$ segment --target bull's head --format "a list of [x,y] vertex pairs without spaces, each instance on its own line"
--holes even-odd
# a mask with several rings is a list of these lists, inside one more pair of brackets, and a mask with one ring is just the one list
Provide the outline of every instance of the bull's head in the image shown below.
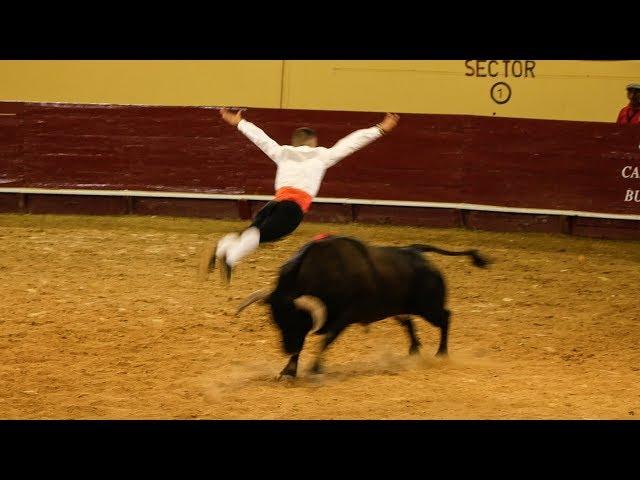
[[253,303],[270,304],[273,318],[281,331],[284,346],[287,353],[296,353],[300,351],[304,342],[304,338],[307,334],[316,332],[324,326],[327,317],[326,306],[319,298],[308,295],[304,295],[288,301],[282,299],[269,289],[262,289],[251,294],[242,301],[237,310],[236,315]]

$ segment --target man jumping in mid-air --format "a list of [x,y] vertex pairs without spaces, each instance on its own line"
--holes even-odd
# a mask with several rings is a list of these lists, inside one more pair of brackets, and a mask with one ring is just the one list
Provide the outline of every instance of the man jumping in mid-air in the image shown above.
[[226,281],[230,280],[232,268],[244,257],[251,253],[262,243],[275,241],[289,235],[298,227],[317,193],[326,170],[347,156],[360,149],[394,129],[399,120],[399,115],[387,113],[383,121],[374,127],[358,130],[340,140],[331,148],[319,147],[316,132],[310,128],[299,128],[294,131],[292,137],[292,145],[280,145],[265,134],[263,130],[242,118],[240,111],[233,113],[224,108],[220,110],[221,118],[229,124],[234,126],[276,163],[277,169],[275,180],[276,197],[258,212],[252,224],[240,234],[232,233],[226,235],[216,244],[208,246],[201,261],[200,273],[205,277],[215,264],[215,258],[220,259],[221,267]]

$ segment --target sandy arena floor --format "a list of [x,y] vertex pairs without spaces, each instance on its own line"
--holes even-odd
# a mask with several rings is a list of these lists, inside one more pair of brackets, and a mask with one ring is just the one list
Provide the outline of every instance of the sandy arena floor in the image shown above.
[[[640,244],[534,234],[513,234],[380,226],[304,224],[291,238],[257,252],[238,268],[230,287],[223,286],[216,271],[205,284],[195,278],[200,253],[206,242],[245,223],[145,217],[0,216],[0,418],[32,418],[397,419],[544,419],[548,418],[631,419],[640,417]],[[239,317],[232,315],[239,301],[251,291],[270,284],[280,264],[315,234],[328,231],[353,235],[377,244],[399,245],[420,242],[451,248],[478,248],[496,262],[487,270],[475,269],[467,259],[429,255],[445,274],[449,287],[449,308],[453,311],[449,360],[434,359],[439,332],[424,321],[416,321],[423,348],[420,358],[409,358],[405,331],[391,319],[372,325],[368,333],[360,326],[351,326],[328,351],[325,375],[316,378],[306,372],[319,343],[317,336],[308,341],[302,358],[300,379],[290,384],[274,380],[286,360],[265,307],[252,306]]]

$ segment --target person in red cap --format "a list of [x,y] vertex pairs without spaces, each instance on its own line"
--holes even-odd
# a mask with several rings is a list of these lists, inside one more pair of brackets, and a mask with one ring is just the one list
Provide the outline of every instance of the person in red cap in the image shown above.
[[627,96],[629,100],[629,104],[620,110],[617,120],[617,125],[640,125],[640,84],[635,83],[627,85]]
[[200,262],[200,276],[204,279],[215,264],[215,258],[219,259],[225,280],[229,282],[232,268],[243,258],[258,248],[259,244],[278,240],[294,232],[303,219],[319,189],[326,170],[344,158],[374,141],[394,129],[399,120],[399,116],[388,112],[384,119],[373,127],[357,130],[340,140],[330,148],[319,147],[315,130],[305,127],[296,129],[293,133],[290,145],[280,145],[254,124],[242,118],[241,111],[232,112],[223,107],[220,112],[223,121],[236,128],[269,157],[277,166],[275,181],[276,197],[259,211],[251,225],[239,234],[235,233],[228,234],[215,244],[207,246]]

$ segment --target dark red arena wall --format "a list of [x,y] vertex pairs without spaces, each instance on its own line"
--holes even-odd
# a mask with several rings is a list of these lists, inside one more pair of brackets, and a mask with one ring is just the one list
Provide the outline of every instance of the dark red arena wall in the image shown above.
[[[640,215],[640,202],[628,199],[630,191],[640,190],[640,179],[623,177],[623,168],[628,175],[640,164],[640,129],[600,123],[443,115],[404,114],[397,130],[328,170],[319,196],[357,199],[438,202],[615,214]],[[86,189],[272,195],[275,165],[235,129],[221,122],[217,110],[194,107],[163,107],[13,103],[0,103],[0,188]],[[609,219],[604,221],[548,215],[528,215],[427,208],[329,205],[314,204],[310,218],[341,221],[358,220],[441,226],[467,226],[475,228],[578,232],[600,236],[639,238],[640,220]],[[378,113],[250,109],[244,115],[280,143],[287,143],[293,128],[308,124],[318,130],[321,144],[330,145],[353,130],[375,124],[382,116]],[[139,212],[228,217],[233,210],[246,217],[259,205],[247,201],[239,210],[219,205],[225,201],[177,199],[109,199],[89,196],[67,201],[86,213],[95,198],[98,213]],[[57,195],[20,196],[0,193],[0,210],[48,211],[73,211],[75,207],[53,206],[62,201]]]

